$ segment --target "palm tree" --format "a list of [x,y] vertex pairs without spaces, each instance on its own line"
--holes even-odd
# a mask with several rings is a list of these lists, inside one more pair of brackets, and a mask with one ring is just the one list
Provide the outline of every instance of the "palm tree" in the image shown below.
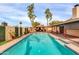
[[36,17],[36,15],[34,13],[34,4],[32,4],[27,7],[28,15],[29,19],[30,17],[31,25],[33,23]]
[[47,25],[48,25],[50,20],[52,20],[52,13],[51,13],[49,8],[48,7],[45,11],[45,15],[47,20]]

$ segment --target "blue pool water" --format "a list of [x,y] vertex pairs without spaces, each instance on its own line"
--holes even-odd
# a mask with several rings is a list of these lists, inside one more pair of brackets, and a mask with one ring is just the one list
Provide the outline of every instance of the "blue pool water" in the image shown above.
[[48,34],[46,33],[34,33],[30,35],[19,42],[4,52],[3,51],[2,55],[75,55],[74,51],[73,51],[66,47],[57,42],[55,39]]

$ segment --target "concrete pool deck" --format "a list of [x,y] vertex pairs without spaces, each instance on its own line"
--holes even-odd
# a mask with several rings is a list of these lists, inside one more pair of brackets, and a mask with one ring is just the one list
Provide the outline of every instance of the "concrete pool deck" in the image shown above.
[[56,38],[56,39],[61,41],[64,42],[64,45],[74,51],[78,54],[79,54],[79,38],[74,38],[76,37],[72,38],[74,37],[67,37],[67,38],[62,35],[54,34],[49,33],[52,37]]
[[27,36],[31,34],[27,34],[25,35],[24,35],[18,38],[6,43],[6,44],[1,45],[0,48],[0,53],[4,52],[6,50],[12,46],[20,41]]

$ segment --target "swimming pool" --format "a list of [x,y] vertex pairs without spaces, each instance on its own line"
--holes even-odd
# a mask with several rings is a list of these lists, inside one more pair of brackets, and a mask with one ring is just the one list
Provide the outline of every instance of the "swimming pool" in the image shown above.
[[62,45],[58,42],[54,39],[56,38],[51,37],[48,33],[34,33],[32,34],[27,37],[26,37],[22,40],[13,46],[8,49],[1,54],[4,55],[75,55],[75,52],[71,50],[63,45]]

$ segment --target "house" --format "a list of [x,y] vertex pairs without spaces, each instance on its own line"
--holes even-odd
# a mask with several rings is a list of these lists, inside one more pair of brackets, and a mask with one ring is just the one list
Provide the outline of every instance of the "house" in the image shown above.
[[69,19],[65,21],[65,22],[60,24],[54,25],[51,27],[53,28],[52,31],[58,33],[65,35],[71,35],[69,36],[79,37],[79,4],[76,4],[72,10],[72,18]]

